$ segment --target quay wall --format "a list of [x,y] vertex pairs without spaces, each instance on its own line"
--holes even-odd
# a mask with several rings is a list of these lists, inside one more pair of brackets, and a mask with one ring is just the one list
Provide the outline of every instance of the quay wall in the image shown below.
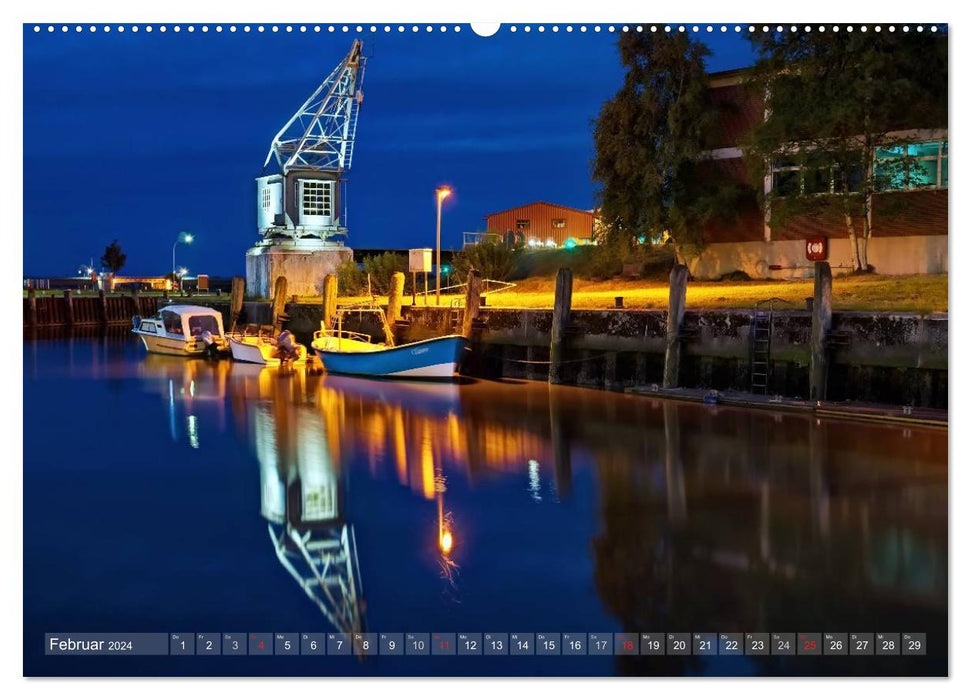
[[[947,313],[863,312],[834,312],[826,398],[939,408],[947,408],[948,320]],[[616,390],[662,383],[667,315],[666,310],[572,310],[564,351],[563,381],[570,384]],[[689,388],[748,391],[751,387],[751,347],[753,319],[752,309],[688,310],[683,319],[680,385]],[[553,310],[484,307],[480,310],[464,372],[487,377],[547,379]],[[777,311],[772,315],[768,394],[808,399],[810,352],[811,311]],[[463,308],[406,306],[395,330],[398,342],[409,342],[456,332],[462,321]],[[105,306],[96,298],[73,299],[75,326],[127,324],[137,305],[131,298],[110,298]],[[288,303],[286,327],[302,342],[308,342],[321,323],[321,304]],[[39,328],[68,325],[64,298],[38,298],[34,316]],[[269,303],[246,301],[241,322],[265,324],[272,322]],[[383,338],[382,330],[373,317],[348,314],[344,327]],[[149,297],[137,300],[138,310],[143,317],[155,312],[156,299]],[[206,304],[223,312],[228,324],[229,302]],[[28,306],[25,298],[24,328],[30,328]]]
[[[837,312],[833,314],[827,399],[947,408],[948,320],[947,313],[867,312]],[[571,384],[617,390],[660,383],[663,371],[667,314],[666,310],[573,310],[566,346],[564,380]],[[748,391],[751,383],[751,334],[753,315],[752,309],[689,310],[684,314],[680,386],[695,388]],[[483,307],[479,311],[480,329],[473,338],[474,356],[465,369],[468,373],[492,377],[547,379],[552,310]],[[808,399],[810,353],[811,311],[776,311],[772,318],[768,394]],[[454,332],[461,322],[462,308],[406,306],[396,332],[399,342],[409,342]],[[320,305],[288,304],[289,328],[305,341],[320,327]],[[378,325],[349,316],[345,326],[381,337]]]

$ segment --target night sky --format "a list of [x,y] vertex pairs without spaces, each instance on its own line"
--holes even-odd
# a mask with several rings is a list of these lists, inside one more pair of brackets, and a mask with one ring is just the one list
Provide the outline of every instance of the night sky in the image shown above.
[[[128,255],[126,274],[162,274],[170,269],[172,244],[180,230],[192,231],[195,243],[178,249],[178,263],[194,273],[243,274],[245,249],[255,242],[255,183],[273,135],[347,52],[355,33],[271,33],[187,32],[117,33],[34,32],[32,24],[24,28],[24,276],[73,275],[116,237]],[[619,88],[622,78],[614,33],[516,32],[481,38],[464,25],[460,33],[383,33],[363,33],[368,60],[356,148],[347,191],[348,246],[364,248],[403,248],[434,245],[434,188],[443,183],[456,189],[443,214],[443,248],[459,248],[463,231],[483,230],[485,214],[540,199],[585,209],[593,206],[594,187],[589,178],[593,123],[601,103]],[[714,72],[752,64],[750,44],[730,29],[727,33],[702,36],[713,50],[707,67]]]

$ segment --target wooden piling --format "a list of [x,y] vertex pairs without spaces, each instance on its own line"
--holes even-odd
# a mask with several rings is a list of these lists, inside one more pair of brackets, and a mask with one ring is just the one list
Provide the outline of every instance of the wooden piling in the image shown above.
[[64,295],[65,315],[68,326],[74,326],[74,316],[73,295],[72,290],[65,290]]
[[467,279],[465,305],[461,330],[461,335],[467,338],[470,337],[474,320],[477,318],[482,298],[481,294],[482,286],[482,276],[480,272],[474,268],[468,271]]
[[548,379],[549,383],[558,384],[562,382],[562,365],[564,349],[564,342],[569,324],[572,301],[573,278],[571,269],[561,268],[557,273],[551,334],[550,361]]
[[333,329],[335,323],[337,311],[338,289],[338,278],[336,274],[329,274],[324,277],[323,287],[322,320],[325,329]]
[[828,262],[816,262],[814,266],[814,290],[811,338],[810,381],[810,401],[825,401],[828,370],[828,357],[827,342],[832,324],[832,272]]
[[234,277],[232,281],[230,305],[230,324],[229,331],[234,333],[240,314],[242,310],[245,290],[245,279],[241,277]]
[[387,315],[388,324],[393,328],[395,324],[401,317],[401,309],[403,301],[404,291],[405,276],[403,272],[396,272],[392,275],[388,298]]
[[28,320],[31,327],[37,327],[37,308],[36,291],[32,287],[27,290],[28,300]]
[[131,292],[132,312],[132,316],[141,316],[140,292],[136,284],[133,288]]
[[99,292],[99,319],[102,324],[107,325],[109,320],[108,316],[107,299],[106,293],[104,289],[100,289]]
[[680,352],[681,348],[680,331],[684,315],[687,278],[688,271],[686,266],[679,264],[674,266],[670,274],[669,303],[667,323],[665,359],[663,377],[663,388],[673,388],[678,386],[679,378]]
[[271,310],[271,317],[275,332],[279,333],[282,329],[283,324],[285,320],[285,312],[287,300],[287,289],[288,285],[286,277],[281,275],[277,277],[274,287],[274,292]]

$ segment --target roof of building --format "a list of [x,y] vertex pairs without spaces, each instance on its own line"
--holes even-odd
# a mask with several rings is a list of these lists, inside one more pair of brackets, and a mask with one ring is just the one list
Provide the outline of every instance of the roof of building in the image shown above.
[[594,210],[590,209],[582,209],[565,205],[561,205],[545,201],[540,200],[508,208],[484,215],[487,217],[493,216],[524,208],[535,206],[546,206],[559,209],[564,209],[594,216]]

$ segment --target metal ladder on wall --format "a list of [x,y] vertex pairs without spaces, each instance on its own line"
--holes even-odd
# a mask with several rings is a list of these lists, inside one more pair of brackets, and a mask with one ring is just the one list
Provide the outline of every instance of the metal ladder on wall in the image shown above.
[[750,393],[767,394],[769,382],[773,317],[775,308],[778,303],[788,304],[785,300],[777,298],[772,298],[758,301],[754,307],[750,331]]

